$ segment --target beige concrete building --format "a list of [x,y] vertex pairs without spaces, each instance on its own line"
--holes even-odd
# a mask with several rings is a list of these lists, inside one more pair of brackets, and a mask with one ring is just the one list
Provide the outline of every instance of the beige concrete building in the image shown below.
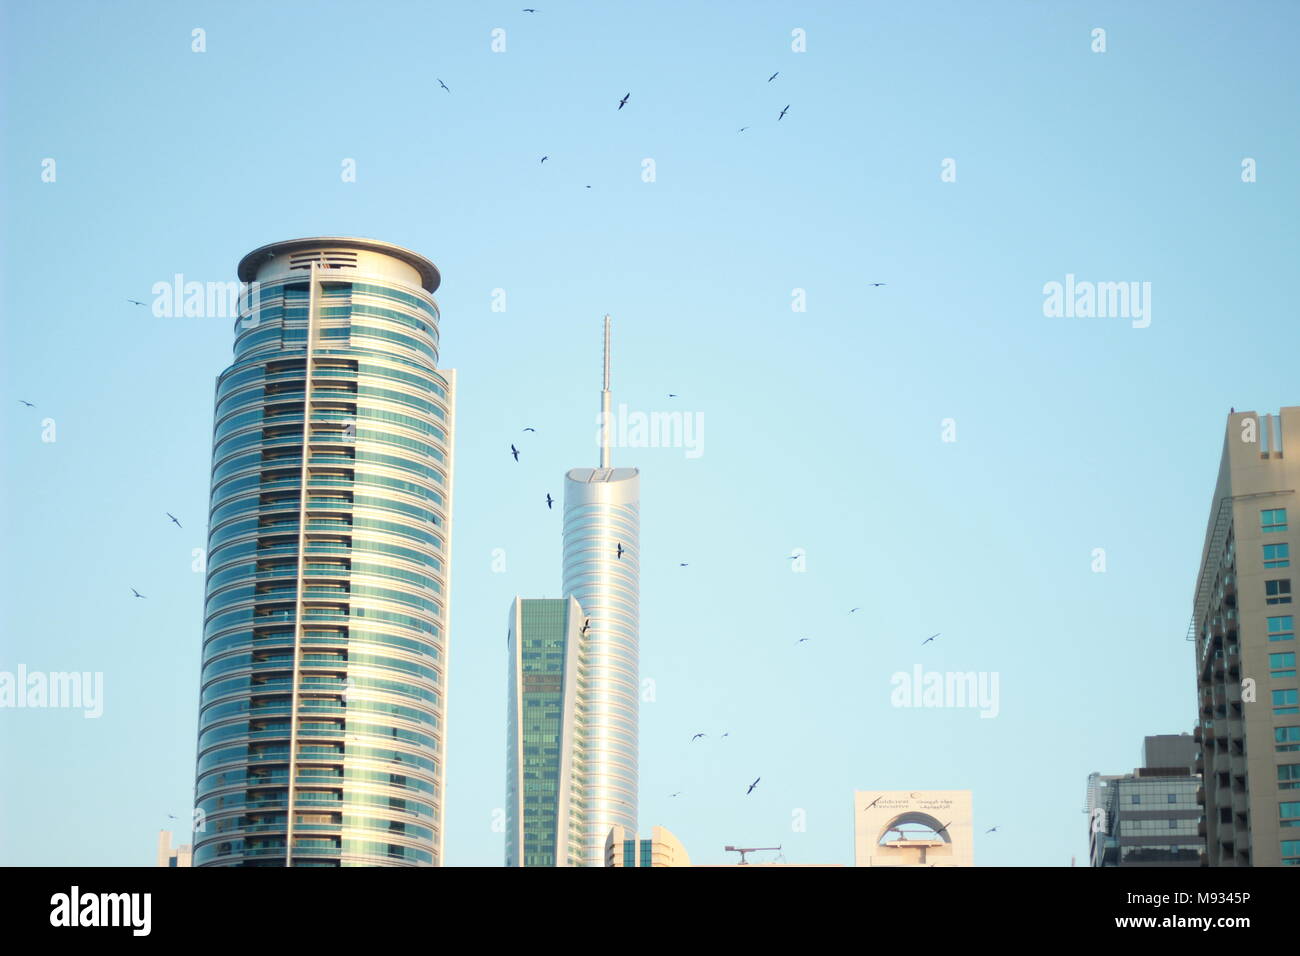
[[1228,419],[1220,467],[1209,514],[1188,637],[1195,645],[1199,714],[1194,736],[1201,746],[1196,766],[1204,778],[1202,831],[1209,866],[1300,865],[1300,684],[1297,680],[1292,560],[1300,560],[1300,506],[1295,495],[1300,483],[1300,407],[1284,407],[1279,414],[1231,413]]
[[855,862],[857,866],[888,867],[933,866],[973,866],[973,828],[971,791],[856,791],[854,797]]
[[636,832],[617,825],[612,827],[606,839],[604,859],[606,867],[691,867],[690,859],[684,847],[674,834],[660,826],[653,826],[650,839],[638,840]]
[[171,832],[163,830],[159,834],[156,867],[191,867],[192,848],[190,845],[173,846]]

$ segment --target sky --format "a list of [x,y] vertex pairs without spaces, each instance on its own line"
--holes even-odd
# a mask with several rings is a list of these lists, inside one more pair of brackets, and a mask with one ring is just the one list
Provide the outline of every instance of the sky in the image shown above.
[[[780,846],[788,863],[853,863],[854,790],[971,790],[978,866],[1066,866],[1087,860],[1086,775],[1132,771],[1146,734],[1190,732],[1196,714],[1190,607],[1229,407],[1265,412],[1300,403],[1293,291],[1297,250],[1296,5],[1283,2],[570,3],[540,0],[536,14],[496,3],[4,2],[2,10],[2,255],[0,670],[102,672],[102,716],[71,709],[0,709],[0,863],[35,865],[152,865],[159,829],[183,830],[192,806],[203,590],[191,553],[205,544],[215,377],[231,362],[233,324],[220,318],[156,318],[148,306],[155,282],[232,282],[239,258],[265,243],[312,235],[370,236],[414,249],[440,266],[441,366],[458,370],[444,858],[452,866],[502,865],[507,665],[503,635],[513,597],[560,597],[561,515],[544,507],[570,467],[595,465],[602,316],[613,316],[613,399],[631,412],[684,412],[700,431],[698,447],[615,448],[614,464],[641,469],[642,568],[640,829],[666,825],[700,864],[735,861],[723,846]],[[998,708],[895,706],[893,675],[916,669],[997,675]],[[1045,285],[1138,282],[1146,317],[1045,315]]]

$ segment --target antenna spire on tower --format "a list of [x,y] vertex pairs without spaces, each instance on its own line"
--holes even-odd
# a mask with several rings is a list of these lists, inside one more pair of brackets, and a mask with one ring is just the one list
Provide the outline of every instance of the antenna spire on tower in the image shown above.
[[611,319],[607,313],[604,319],[603,382],[601,397],[601,449],[600,468],[605,469],[612,467],[610,432],[611,428],[610,363]]

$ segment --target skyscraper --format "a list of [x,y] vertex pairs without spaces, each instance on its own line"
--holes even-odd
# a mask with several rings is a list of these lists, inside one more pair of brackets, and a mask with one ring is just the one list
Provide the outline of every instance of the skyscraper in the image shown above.
[[1300,685],[1297,681],[1295,614],[1292,594],[1291,545],[1300,546],[1296,490],[1300,485],[1300,407],[1285,407],[1275,416],[1246,412],[1229,414],[1218,478],[1209,514],[1188,638],[1195,641],[1199,720],[1193,736],[1202,744],[1195,768],[1202,773],[1206,846],[1209,866],[1300,865]]
[[237,276],[248,286],[237,321],[233,363],[217,380],[201,684],[196,797],[202,823],[194,839],[194,865],[436,865],[441,863],[454,401],[454,373],[437,368],[439,310],[432,296],[441,279],[433,262],[402,248],[375,240],[328,237],[287,241],[259,248],[241,260]]
[[600,465],[596,468],[575,468],[566,473],[563,542],[563,594],[576,599],[590,625],[582,645],[582,666],[585,701],[582,710],[582,800],[584,808],[584,866],[603,866],[606,840],[614,825],[635,833],[637,817],[639,682],[639,470],[612,467],[610,396],[610,323],[606,315],[604,333],[604,371],[601,398]]
[[581,682],[579,670],[583,620],[582,611],[575,599],[517,599],[512,603],[508,631],[509,671],[507,754],[506,866],[582,866],[583,854],[579,693]]

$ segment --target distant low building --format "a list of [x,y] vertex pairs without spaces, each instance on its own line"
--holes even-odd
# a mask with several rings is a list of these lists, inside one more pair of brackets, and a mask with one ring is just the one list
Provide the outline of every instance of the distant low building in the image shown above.
[[172,833],[164,830],[159,833],[156,867],[191,867],[192,849],[191,845],[172,846]]
[[1198,746],[1191,734],[1147,736],[1144,741],[1142,766],[1125,775],[1089,775],[1087,809],[1089,820],[1090,865],[1097,867],[1138,867],[1201,866],[1205,846],[1201,830],[1201,808],[1197,799],[1202,779],[1195,769]]

